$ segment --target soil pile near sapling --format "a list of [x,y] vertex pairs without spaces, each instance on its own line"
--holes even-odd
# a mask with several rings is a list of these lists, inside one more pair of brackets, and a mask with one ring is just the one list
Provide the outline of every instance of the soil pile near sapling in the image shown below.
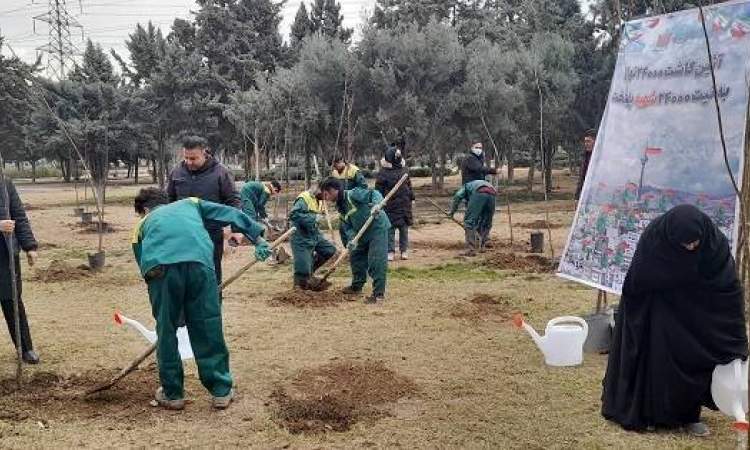
[[149,403],[158,384],[158,376],[153,367],[135,371],[108,390],[87,397],[83,395],[86,391],[110,379],[118,371],[100,370],[79,374],[61,375],[50,372],[38,372],[24,378],[21,388],[17,390],[14,378],[0,380],[0,420],[14,422],[33,421],[45,426],[50,422],[63,422],[104,417],[110,420],[136,421],[147,419],[151,413]]
[[92,274],[89,267],[85,265],[73,266],[64,261],[58,260],[52,260],[47,269],[37,269],[34,271],[33,280],[47,283],[80,280],[91,276]]
[[542,255],[521,255],[513,253],[501,252],[493,252],[486,255],[483,264],[497,269],[506,270],[512,270],[530,273],[552,273],[556,271],[557,265],[555,261]]
[[330,431],[346,431],[356,422],[385,416],[389,414],[388,405],[403,397],[417,393],[416,384],[410,379],[398,374],[387,368],[383,362],[367,360],[363,362],[347,361],[330,363],[315,369],[304,369],[285,385],[277,387],[270,396],[273,403],[273,420],[292,433],[314,433]]
[[465,319],[473,321],[492,320],[497,320],[502,321],[509,320],[513,315],[519,311],[514,308],[509,299],[501,295],[493,295],[482,293],[477,293],[466,298],[464,302],[454,305],[449,312],[450,317],[458,319]]
[[518,227],[529,229],[539,229],[539,230],[548,228],[553,229],[557,229],[565,227],[565,225],[556,223],[548,222],[544,220],[535,220],[535,221],[517,224]]
[[288,306],[300,308],[314,308],[336,306],[341,303],[355,300],[354,296],[344,294],[339,290],[329,290],[317,291],[292,290],[279,293],[273,296],[268,302],[270,306]]

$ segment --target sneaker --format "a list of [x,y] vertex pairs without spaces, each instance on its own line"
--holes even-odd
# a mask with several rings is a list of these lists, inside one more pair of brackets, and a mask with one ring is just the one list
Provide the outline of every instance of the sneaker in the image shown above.
[[695,422],[697,423],[692,423],[685,426],[685,429],[687,433],[695,437],[707,437],[711,435],[710,429],[707,426],[707,425],[701,422]]
[[225,396],[221,397],[213,397],[212,405],[214,409],[221,410],[227,409],[232,402],[235,394],[234,389],[231,389],[229,393]]
[[384,295],[380,294],[373,294],[369,296],[364,300],[365,305],[366,304],[380,304],[384,303],[385,300]]
[[403,253],[402,251],[400,256],[402,260],[409,260],[408,251],[404,251]]
[[29,350],[22,353],[22,360],[26,363],[32,365],[39,364],[40,362],[39,356],[32,350]]
[[395,259],[395,253],[393,252],[389,252],[387,258],[388,261],[394,261]]
[[358,289],[351,286],[346,286],[348,287],[343,288],[341,292],[344,294],[349,295],[354,295],[361,294],[362,292],[362,288],[358,288]]
[[155,396],[155,400],[158,405],[166,409],[171,410],[183,410],[185,405],[185,399],[177,399],[171,400],[167,398],[163,391],[163,387],[159,387],[156,392]]

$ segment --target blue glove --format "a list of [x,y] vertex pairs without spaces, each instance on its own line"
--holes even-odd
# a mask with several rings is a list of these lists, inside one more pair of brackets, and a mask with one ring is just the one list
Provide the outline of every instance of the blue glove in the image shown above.
[[357,243],[353,241],[350,241],[347,245],[347,250],[350,252],[354,250],[357,246]]
[[256,259],[260,261],[264,261],[269,258],[272,254],[272,250],[268,243],[265,239],[259,237],[255,244],[255,255]]

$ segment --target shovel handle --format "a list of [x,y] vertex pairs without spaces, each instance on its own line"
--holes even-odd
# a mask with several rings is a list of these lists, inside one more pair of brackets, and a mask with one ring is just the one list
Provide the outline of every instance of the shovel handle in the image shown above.
[[[255,259],[244,266],[227,279],[220,284],[220,290],[222,290],[229,285],[235,281],[248,270],[259,261]],[[291,227],[284,233],[271,243],[270,248],[273,249],[277,248],[280,245],[287,239],[296,231],[296,227]]]
[[[339,264],[350,254],[349,245],[356,247],[359,240],[367,230],[375,218],[375,214],[371,211],[367,220],[349,243],[349,244],[340,254],[328,270],[322,277],[321,281],[326,281],[329,277],[336,269]],[[378,204],[379,210],[383,210],[382,209],[408,178],[408,173],[404,173],[402,177],[399,180],[383,199]]]
[[445,215],[449,218],[455,223],[463,228],[464,228],[464,223],[458,220],[453,217],[445,210],[441,207],[433,200],[431,198],[427,198],[428,202],[434,206],[434,207]]

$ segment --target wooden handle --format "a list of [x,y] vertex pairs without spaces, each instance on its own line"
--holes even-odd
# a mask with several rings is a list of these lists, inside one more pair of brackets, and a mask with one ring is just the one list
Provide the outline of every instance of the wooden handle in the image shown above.
[[[408,173],[405,173],[383,199],[378,204],[378,209],[381,210],[398,190],[408,178]],[[374,220],[376,215],[371,211],[367,220],[349,243],[349,245],[353,244],[355,246]],[[349,254],[349,246],[347,246],[337,258],[322,278],[323,281],[328,279],[330,275],[334,272],[336,268]]]
[[[229,285],[235,281],[248,270],[259,261],[255,259],[244,266],[227,279],[220,284],[220,290],[222,290]],[[291,227],[284,233],[271,243],[270,248],[273,249],[277,248],[280,245],[287,239],[296,231],[296,227]]]
[[464,228],[464,223],[458,220],[451,216],[449,212],[445,210],[430,198],[427,198],[428,202],[430,203],[437,209],[444,214],[449,218],[455,223]]

